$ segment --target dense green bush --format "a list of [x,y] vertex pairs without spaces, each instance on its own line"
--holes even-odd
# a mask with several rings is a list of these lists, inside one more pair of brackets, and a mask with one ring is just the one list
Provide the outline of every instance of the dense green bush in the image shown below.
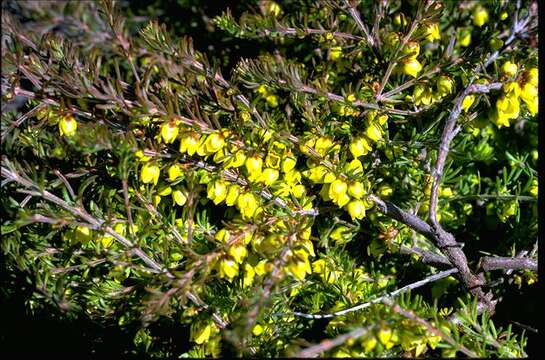
[[[445,1],[245,1],[223,8],[198,1],[179,1],[168,5],[100,2],[4,2],[2,18],[2,249],[5,272],[20,275],[33,291],[23,300],[30,314],[53,305],[68,319],[85,317],[105,325],[115,323],[133,336],[134,350],[154,357],[253,356],[525,356],[527,339],[521,327],[494,325],[497,303],[513,289],[537,286],[537,3],[526,1],[461,2]],[[168,319],[184,337],[182,348],[166,341],[151,328]],[[17,291],[4,288],[4,298]]]

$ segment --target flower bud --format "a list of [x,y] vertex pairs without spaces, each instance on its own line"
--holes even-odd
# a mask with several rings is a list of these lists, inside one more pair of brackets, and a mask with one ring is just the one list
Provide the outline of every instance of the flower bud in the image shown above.
[[76,132],[77,128],[77,122],[75,119],[72,115],[68,114],[68,115],[63,116],[61,120],[59,122],[59,130],[61,135],[69,137],[73,136]]
[[486,23],[488,22],[489,17],[488,10],[480,5],[478,5],[474,8],[473,13],[473,22],[475,26],[481,27]]
[[452,91],[454,86],[454,81],[449,77],[444,75],[440,75],[438,80],[437,83],[437,89],[441,96],[449,95]]
[[510,77],[515,76],[518,70],[518,66],[510,61],[506,61],[501,67],[502,73]]

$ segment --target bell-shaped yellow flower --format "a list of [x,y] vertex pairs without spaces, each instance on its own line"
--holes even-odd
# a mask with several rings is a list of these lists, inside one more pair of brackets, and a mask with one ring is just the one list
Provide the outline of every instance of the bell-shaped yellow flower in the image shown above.
[[489,18],[489,14],[487,9],[480,5],[477,5],[474,9],[472,14],[473,20],[474,25],[481,27],[486,23],[488,22]]
[[223,228],[219,230],[218,230],[215,235],[214,238],[220,242],[222,243],[226,243],[229,241],[230,235],[229,231],[224,228]]
[[262,170],[263,162],[263,161],[259,155],[255,155],[247,158],[245,162],[245,167],[249,175],[249,179],[252,181],[255,181],[260,178]]
[[417,77],[419,72],[422,70],[422,66],[419,61],[415,58],[409,58],[402,62],[402,72],[406,74],[415,78]]
[[224,135],[218,132],[214,132],[214,133],[209,134],[203,144],[207,154],[211,154],[217,152],[225,146],[225,139]]
[[307,274],[311,274],[312,272],[310,264],[308,260],[308,254],[304,249],[299,249],[294,251],[288,263],[287,269],[294,277],[300,280],[304,280]]
[[527,82],[537,87],[538,83],[539,76],[538,69],[536,68],[532,68],[527,71],[526,76]]
[[350,197],[346,194],[347,192],[348,186],[346,182],[340,179],[337,179],[331,183],[329,187],[328,194],[329,198],[340,207],[344,206],[344,205],[350,201]]
[[182,153],[186,153],[191,156],[195,154],[197,151],[199,147],[200,141],[200,135],[195,132],[187,132],[182,135],[180,143],[180,147],[179,151]]
[[413,97],[416,105],[421,105],[419,104],[427,105],[431,104],[433,100],[433,93],[431,89],[429,87],[422,85],[419,84],[414,87],[413,93]]
[[369,143],[365,137],[361,136],[353,139],[351,143],[349,145],[349,149],[354,158],[357,158],[361,156],[365,155],[371,151],[372,149],[371,145]]
[[225,201],[227,206],[232,206],[235,204],[240,192],[240,188],[237,184],[233,184],[229,186],[227,194]]
[[510,77],[515,76],[518,70],[518,66],[510,61],[506,61],[502,66],[501,69],[502,73]]
[[178,206],[182,206],[187,202],[187,198],[185,194],[180,190],[176,190],[172,192],[172,196],[174,203],[178,205]]
[[176,139],[178,135],[179,130],[178,127],[174,121],[170,121],[165,123],[161,126],[161,136],[164,142],[168,144],[169,143],[173,143]]
[[237,206],[242,215],[243,219],[247,219],[252,218],[258,207],[258,203],[255,197],[252,193],[245,193],[239,195],[237,201]]
[[273,184],[279,177],[279,171],[275,169],[269,168],[265,168],[262,173],[260,179],[260,181],[264,183],[267,187]]
[[344,169],[346,173],[350,173],[354,175],[358,174],[363,173],[363,167],[362,162],[357,159],[355,159],[345,165],[345,169]]
[[216,180],[216,181],[209,183],[207,187],[207,197],[214,202],[215,205],[217,205],[224,201],[227,195],[227,186],[224,180]]
[[315,151],[319,153],[322,156],[326,156],[327,153],[334,145],[333,141],[330,138],[322,136],[317,139],[315,145],[314,144]]
[[371,140],[376,142],[382,139],[383,135],[383,131],[379,124],[372,122],[367,127],[365,131],[366,136]]
[[361,182],[355,181],[356,182],[351,182],[348,187],[348,194],[351,196],[356,199],[361,199],[365,194],[364,186]]
[[527,106],[531,114],[534,115],[538,112],[538,91],[537,86],[527,81],[523,86],[521,90],[520,96]]
[[231,282],[236,275],[238,274],[239,270],[239,266],[234,260],[227,258],[225,258],[219,261],[219,274],[220,278],[227,278],[227,280]]
[[238,264],[241,264],[248,254],[248,252],[246,248],[243,244],[237,244],[233,245],[229,248],[228,253]]
[[437,89],[439,93],[440,96],[445,96],[451,93],[454,87],[454,81],[449,77],[445,75],[440,75],[437,81]]
[[250,264],[246,263],[245,262],[244,266],[243,288],[250,287],[253,283],[254,278],[256,273],[254,269]]
[[334,46],[330,48],[330,59],[334,61],[339,60],[342,56],[342,47],[338,46]]
[[467,112],[474,102],[475,100],[475,95],[467,95],[462,101],[462,106],[461,106],[465,113],[466,112]]
[[358,219],[362,220],[365,216],[365,208],[364,204],[362,200],[357,199],[349,202],[347,206],[347,210],[352,219],[353,220]]
[[497,126],[500,127],[504,126],[508,127],[510,124],[509,120],[515,119],[519,116],[520,106],[520,102],[516,96],[508,96],[502,95],[496,102],[497,118],[493,119]]
[[233,168],[237,168],[245,164],[246,159],[246,155],[243,150],[238,150],[231,159],[226,165],[225,167],[226,169]]
[[198,344],[202,344],[209,341],[211,334],[219,330],[215,324],[214,323],[210,323],[208,324],[203,326],[203,324],[196,328],[192,334],[193,341]]
[[59,122],[59,127],[60,135],[69,137],[74,136],[77,130],[77,122],[75,118],[71,115],[69,114],[64,116],[63,116]]
[[282,161],[281,168],[284,173],[288,173],[289,172],[293,169],[295,168],[297,160],[290,152]]
[[418,42],[414,41],[409,41],[404,48],[402,52],[402,54],[411,54],[408,59],[416,59],[420,52],[420,46]]
[[170,181],[174,181],[178,179],[179,178],[183,177],[184,173],[182,169],[179,164],[175,164],[171,166],[170,166],[168,170],[168,176]]
[[153,164],[147,163],[145,163],[142,167],[141,171],[140,178],[143,183],[152,183],[152,181],[154,185],[157,185],[159,178],[160,173],[160,169],[159,166]]

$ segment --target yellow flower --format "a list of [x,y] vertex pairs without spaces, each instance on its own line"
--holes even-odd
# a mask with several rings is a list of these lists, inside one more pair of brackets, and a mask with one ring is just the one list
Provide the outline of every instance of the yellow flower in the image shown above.
[[328,194],[329,198],[340,207],[344,206],[350,199],[346,193],[348,188],[347,183],[340,179],[337,179],[331,183],[329,187]]
[[205,150],[205,154],[210,154],[215,153],[222,149],[225,144],[225,138],[222,133],[215,132],[210,134],[209,134],[203,144],[203,146]]
[[73,116],[69,114],[62,117],[62,118],[59,122],[59,127],[60,135],[70,137],[74,135],[75,135],[77,128],[77,122]]
[[186,203],[187,199],[186,195],[181,191],[180,190],[176,190],[172,192],[172,196],[174,203],[175,203],[179,206],[183,206]]
[[475,26],[481,27],[486,23],[488,22],[489,16],[488,11],[489,10],[479,5],[474,8],[473,13],[473,22]]
[[180,142],[180,147],[179,151],[182,153],[186,153],[191,156],[195,154],[197,151],[199,147],[200,141],[200,135],[194,132],[188,132],[183,135]]
[[377,124],[373,122],[369,124],[365,131],[366,135],[369,139],[374,141],[376,142],[382,139],[383,134],[382,133],[382,128]]
[[229,186],[227,195],[225,201],[227,206],[232,206],[235,204],[240,192],[240,189],[238,185],[234,184],[233,184]]
[[415,78],[417,77],[418,73],[422,70],[422,66],[419,61],[415,58],[410,58],[403,61],[403,63],[402,72]]
[[168,170],[168,174],[169,178],[170,181],[174,181],[179,178],[182,177],[183,177],[183,173],[182,168],[177,164],[173,164],[175,165],[170,166]]
[[382,197],[387,198],[392,195],[393,191],[393,190],[389,185],[385,184],[383,185],[381,185],[378,190],[378,194]]
[[376,347],[377,343],[377,341],[375,337],[374,336],[370,336],[370,337],[364,340],[363,343],[364,351],[367,353],[371,351]]
[[287,173],[290,172],[296,165],[297,160],[296,159],[291,153],[285,157],[282,161],[281,168],[284,173]]
[[273,108],[278,106],[278,97],[275,95],[269,95],[266,97],[266,101],[269,106],[273,107]]
[[538,112],[538,90],[536,85],[535,85],[528,82],[524,84],[520,94],[520,96],[527,106],[531,114],[534,115]]
[[352,142],[349,144],[349,149],[354,158],[357,158],[361,156],[365,155],[370,152],[372,148],[366,138],[362,136],[359,137],[355,138],[354,138]]
[[392,333],[391,329],[387,328],[383,328],[379,330],[378,334],[378,338],[382,344],[386,345],[390,340],[392,336]]
[[359,219],[363,219],[365,215],[365,208],[364,204],[362,200],[352,200],[347,206],[347,210],[351,216],[352,220]]
[[426,40],[432,42],[435,40],[439,40],[441,39],[439,26],[438,23],[429,23],[425,28]]
[[245,262],[244,268],[243,287],[244,288],[251,286],[253,284],[253,280],[255,276],[255,272],[253,267],[250,264],[246,263]]
[[467,95],[462,101],[462,108],[466,113],[475,101],[475,95]]
[[135,156],[140,160],[138,161],[146,162],[150,160],[151,158],[152,157],[145,156],[143,151],[141,150],[137,150],[135,154]]
[[527,71],[526,79],[527,77],[527,82],[537,87],[538,83],[539,76],[538,69],[536,68],[532,68]]
[[365,193],[365,191],[362,183],[357,181],[349,184],[348,189],[348,194],[353,197],[357,199],[361,199]]
[[217,327],[214,323],[210,323],[205,326],[199,326],[192,334],[193,341],[198,344],[202,344],[208,341],[213,332],[219,331]]
[[330,59],[335,61],[341,58],[342,56],[342,47],[338,46],[335,46],[330,49]]
[[458,37],[458,41],[461,47],[468,47],[471,43],[471,33],[469,29],[463,29],[459,32]]
[[427,105],[431,104],[433,100],[433,95],[432,91],[429,87],[421,85],[416,85],[414,88],[413,93],[413,97],[416,105],[421,105],[419,104]]
[[243,219],[248,219],[252,217],[256,211],[258,207],[257,201],[255,197],[252,193],[245,193],[239,195],[237,199],[237,206],[242,215]]
[[350,231],[348,227],[341,225],[336,228],[331,232],[329,237],[338,245],[345,243],[349,240],[350,240]]
[[269,168],[265,168],[262,173],[260,179],[266,186],[268,186],[274,183],[279,177],[279,171],[275,169]]
[[493,120],[498,127],[506,126],[507,128],[510,124],[509,120],[517,118],[519,114],[520,108],[520,103],[518,99],[514,96],[508,96],[502,95],[496,102],[496,110],[497,116]]
[[346,173],[351,173],[354,175],[361,173],[363,173],[363,167],[362,162],[357,159],[352,160],[352,161],[345,165],[345,169],[344,169]]
[[237,263],[241,264],[246,257],[248,253],[248,252],[245,246],[241,244],[235,244],[237,245],[233,245],[229,248],[228,253]]
[[327,266],[326,262],[324,259],[320,259],[315,261],[312,263],[312,271],[315,273],[319,274],[323,281],[330,283],[334,283],[336,281],[337,277],[335,273],[330,270]]
[[149,183],[153,182],[154,186],[155,184],[156,186],[159,179],[160,172],[160,168],[156,165],[155,165],[148,163],[144,164],[141,170],[140,179],[141,179],[143,183]]
[[518,66],[510,61],[506,61],[501,67],[502,73],[508,76],[515,76],[518,70]]
[[239,270],[239,266],[234,260],[230,259],[222,259],[219,263],[219,274],[220,278],[227,278],[227,280],[231,282],[234,277],[238,274]]
[[411,41],[407,43],[402,52],[402,54],[411,54],[409,58],[410,59],[416,59],[420,52],[420,45],[415,41]]
[[225,169],[233,168],[237,168],[243,165],[245,165],[244,164],[246,160],[246,156],[243,150],[238,150],[227,164],[226,163]]
[[293,253],[288,264],[288,269],[291,274],[295,277],[300,280],[304,280],[307,274],[311,274],[312,272],[310,264],[308,260],[308,253],[303,249],[296,249]]
[[269,14],[270,14],[276,17],[277,17],[281,14],[282,10],[278,3],[275,2],[271,0],[270,0],[267,2],[266,13]]
[[214,202],[215,205],[217,205],[224,201],[227,195],[227,187],[226,183],[222,180],[217,180],[213,182],[208,184],[207,189],[207,197]]
[[254,155],[254,156],[247,158],[245,162],[245,166],[247,171],[249,175],[249,179],[253,181],[257,180],[261,175],[263,163],[263,161],[259,155]]
[[317,165],[319,166],[312,167],[308,170],[304,171],[303,173],[308,179],[314,183],[322,183],[325,176],[328,171],[326,167],[322,165]]
[[173,143],[178,135],[179,130],[177,125],[176,125],[174,121],[170,121],[165,123],[161,126],[161,136],[164,142],[168,144],[169,143]]
[[220,242],[223,243],[227,243],[230,237],[230,233],[224,228],[218,230],[215,235],[214,238]]
[[454,85],[454,81],[449,77],[444,75],[440,75],[438,80],[437,83],[437,89],[440,95],[441,96],[445,96],[451,93],[453,89]]
[[314,147],[316,152],[318,152],[321,156],[325,156],[327,153],[334,145],[333,141],[329,138],[325,137],[319,137],[316,141],[316,142]]
[[264,330],[262,326],[258,324],[256,324],[252,330],[252,334],[255,336],[257,336],[261,335],[264,331]]
[[92,233],[90,228],[83,226],[77,226],[75,230],[75,239],[78,241],[84,242],[88,241],[92,239],[91,233]]

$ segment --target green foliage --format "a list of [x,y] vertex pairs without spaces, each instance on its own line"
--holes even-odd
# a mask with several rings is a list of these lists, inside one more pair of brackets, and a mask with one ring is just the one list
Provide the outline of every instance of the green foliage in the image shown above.
[[[471,272],[480,272],[487,283],[507,279],[489,292],[496,300],[511,287],[534,284],[538,275],[530,269],[502,272],[481,272],[480,261],[483,254],[512,257],[524,250],[530,261],[537,261],[537,95],[536,4],[529,2],[454,2],[394,1],[247,1],[207,16],[208,7],[197,1],[178,1],[177,6],[192,14],[185,23],[171,18],[161,6],[86,2],[7,2],[3,4],[2,123],[2,251],[9,271],[22,271],[35,289],[26,303],[31,312],[53,305],[70,317],[82,314],[105,324],[114,324],[134,334],[134,352],[154,357],[289,356],[323,340],[365,328],[366,332],[316,354],[330,356],[468,356],[524,357],[527,340],[518,330],[496,326],[478,298],[469,295],[463,277],[449,277],[427,286],[432,290],[392,297],[397,307],[381,300],[384,295],[434,274],[427,257],[444,257],[445,250],[428,235],[382,209],[383,200],[429,222],[430,197],[444,126],[457,107],[459,113],[438,191],[437,220],[462,244]],[[152,329],[153,324],[166,320],[176,323],[190,341],[185,350],[166,344]],[[255,45],[256,55],[246,59],[228,48],[216,53],[210,49],[236,40]],[[341,311],[372,301],[358,311]],[[469,85],[487,88],[468,94]],[[151,17],[144,22],[137,15],[144,13]],[[495,228],[499,238],[486,237]]]

